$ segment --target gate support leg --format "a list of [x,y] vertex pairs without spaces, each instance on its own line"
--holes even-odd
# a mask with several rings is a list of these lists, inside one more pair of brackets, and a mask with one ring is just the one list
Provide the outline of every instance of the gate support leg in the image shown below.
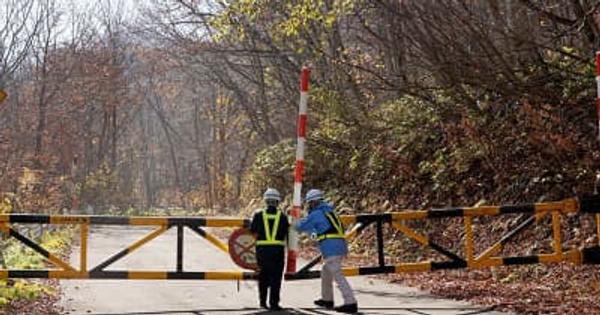
[[183,272],[183,242],[184,234],[183,232],[184,226],[180,224],[177,227],[177,272]]
[[378,258],[380,267],[384,267],[385,266],[384,247],[383,235],[382,226],[382,220],[378,219],[376,228],[377,230],[378,253]]

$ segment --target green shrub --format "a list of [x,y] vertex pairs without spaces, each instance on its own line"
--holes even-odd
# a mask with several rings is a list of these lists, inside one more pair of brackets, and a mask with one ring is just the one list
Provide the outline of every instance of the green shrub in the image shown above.
[[[42,294],[54,294],[54,288],[42,284],[24,280],[0,280],[0,308],[14,300],[19,300],[21,299],[30,300],[38,298]],[[14,240],[10,240],[6,249],[3,253],[7,267],[11,269],[40,269],[45,267],[44,258],[37,253]],[[72,231],[68,229],[64,229],[53,232],[47,232],[43,234],[40,241],[40,245],[51,253],[60,253],[65,251],[70,243]]]

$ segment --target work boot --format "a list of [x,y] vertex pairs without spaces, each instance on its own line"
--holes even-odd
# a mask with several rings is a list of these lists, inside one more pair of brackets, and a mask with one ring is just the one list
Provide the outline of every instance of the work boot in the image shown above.
[[335,307],[335,311],[343,313],[356,313],[358,310],[357,302],[352,304],[347,304],[337,307]]
[[260,308],[266,309],[270,309],[269,308],[266,303],[266,302],[261,301],[260,304]]
[[332,301],[328,301],[321,299],[317,300],[315,300],[314,303],[315,305],[323,307],[327,309],[333,309],[334,305],[334,302]]
[[281,311],[283,309],[280,305],[276,304],[277,305],[272,305],[270,308],[270,310],[275,311]]

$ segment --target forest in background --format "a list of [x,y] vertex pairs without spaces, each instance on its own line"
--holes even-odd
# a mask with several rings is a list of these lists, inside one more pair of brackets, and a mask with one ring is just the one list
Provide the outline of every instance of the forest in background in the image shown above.
[[[305,186],[324,188],[331,200],[358,213],[420,208],[545,201],[595,193],[600,182],[600,142],[598,138],[594,54],[600,47],[600,1],[592,0],[418,0],[263,0],[197,0],[97,1],[85,5],[59,0],[6,0],[0,6],[0,87],[10,95],[0,108],[0,188],[2,212],[75,213],[94,208],[95,213],[139,213],[153,209],[183,208],[192,211],[209,208],[211,214],[238,215],[270,185],[289,196],[292,190],[300,68],[305,65],[311,68]],[[585,218],[564,235],[570,244],[596,243],[597,239],[583,239],[583,232],[594,228]],[[456,222],[447,222],[446,227],[424,226],[432,235],[460,239]],[[536,229],[521,239],[529,250],[545,247],[536,238],[540,231]],[[516,221],[495,222],[498,227],[481,235],[490,241]],[[403,254],[420,255],[419,250],[410,247]],[[599,292],[587,282],[591,295]]]
[[1,107],[0,189],[6,206],[17,212],[53,212],[90,206],[98,211],[176,207],[188,209],[208,208],[233,213],[269,185],[289,194],[292,187],[299,70],[304,64],[311,68],[306,186],[322,188],[356,208],[384,202],[403,208],[469,204],[483,199],[493,202],[533,201],[593,192],[599,164],[595,111],[594,56],[599,41],[597,1],[350,1],[189,1],[102,1],[84,6],[57,0],[9,0],[2,6],[2,29],[0,83],[10,96]]

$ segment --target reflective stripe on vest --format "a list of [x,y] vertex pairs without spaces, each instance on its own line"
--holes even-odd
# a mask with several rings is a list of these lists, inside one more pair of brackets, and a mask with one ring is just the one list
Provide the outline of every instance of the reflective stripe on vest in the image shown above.
[[[265,211],[262,211],[262,215],[265,235],[266,240],[257,240],[256,243],[257,246],[272,246],[276,245],[278,246],[282,246],[286,243],[283,241],[275,239],[277,233],[281,215],[281,211],[279,211],[275,214],[269,214]],[[273,229],[271,230],[269,224],[268,219],[274,219]]]
[[[336,213],[332,212],[327,212],[329,213],[325,213],[325,215],[332,227],[327,231],[323,234],[320,235],[316,238],[320,241],[327,239],[344,239],[345,237],[344,231],[343,228],[341,221]],[[332,230],[332,228],[334,233],[327,233]]]

